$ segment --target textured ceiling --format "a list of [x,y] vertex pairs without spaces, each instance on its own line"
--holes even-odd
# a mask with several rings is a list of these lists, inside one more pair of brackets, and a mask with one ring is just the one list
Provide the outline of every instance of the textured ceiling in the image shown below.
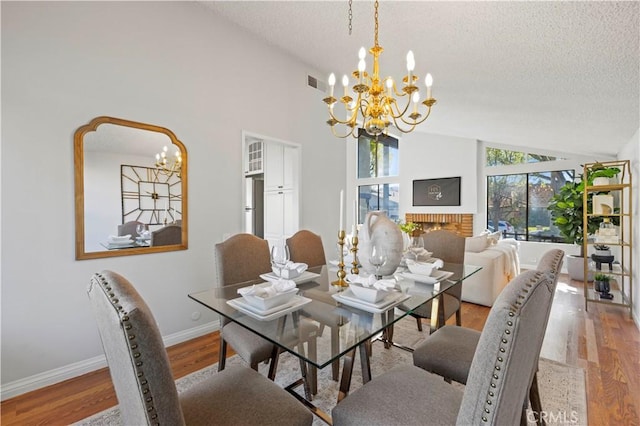
[[[382,1],[380,5],[379,43],[385,50],[381,57],[381,74],[397,80],[405,74],[406,52],[413,49],[416,59],[416,74],[422,77],[429,71],[434,77],[433,96],[439,100],[428,121],[420,127],[421,131],[465,137],[506,144],[533,146],[559,151],[615,155],[640,127],[640,45],[639,1],[617,2],[483,2]],[[348,5],[346,1],[225,1],[201,2],[210,10],[288,52],[321,73],[318,78],[324,80],[329,73],[348,74],[357,67],[357,52],[360,46],[371,47],[373,43],[373,1],[353,1],[353,33],[348,35]]]

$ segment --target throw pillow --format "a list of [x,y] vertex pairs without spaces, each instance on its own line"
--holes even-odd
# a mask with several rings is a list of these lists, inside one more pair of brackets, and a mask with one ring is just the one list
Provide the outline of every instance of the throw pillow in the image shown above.
[[496,231],[492,233],[489,233],[487,236],[491,245],[499,243],[498,242],[502,237],[502,232],[500,231]]
[[465,251],[474,252],[476,253],[484,251],[489,245],[489,241],[486,234],[482,234],[477,236],[471,237],[467,237],[465,241]]

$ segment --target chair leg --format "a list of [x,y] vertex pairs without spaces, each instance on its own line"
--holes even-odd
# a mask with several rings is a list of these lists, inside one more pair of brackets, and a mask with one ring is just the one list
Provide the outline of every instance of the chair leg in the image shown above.
[[538,426],[542,426],[546,424],[544,420],[541,415],[542,409],[541,402],[538,389],[537,376],[537,372],[534,374],[530,389],[529,390],[529,398],[532,411],[535,413]]
[[458,326],[462,326],[461,313],[461,308],[456,311],[456,325]]
[[226,362],[226,358],[227,342],[221,336],[220,343],[221,341],[219,352],[218,372],[224,370]]
[[422,332],[423,331],[421,318],[417,316],[414,318],[416,319],[418,331]]
[[[310,389],[312,395],[317,395],[318,391],[317,378],[318,374],[317,373],[317,369],[318,368],[309,363],[308,368],[308,374]],[[313,360],[317,360],[317,347],[315,338],[311,338],[307,343],[309,353],[309,357]]]
[[268,374],[268,378],[273,381],[275,380],[275,377],[277,369],[279,358],[280,351],[278,347],[274,345],[273,347],[272,354],[270,360],[270,364]]

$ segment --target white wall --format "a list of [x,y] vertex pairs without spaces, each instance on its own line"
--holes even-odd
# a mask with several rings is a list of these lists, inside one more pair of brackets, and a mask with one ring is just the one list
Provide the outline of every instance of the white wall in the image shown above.
[[633,314],[636,325],[640,328],[640,229],[640,193],[638,189],[640,186],[640,128],[618,154],[618,160],[631,160],[631,171],[633,179],[633,199],[632,212],[633,232],[632,236],[633,268],[632,284],[633,304]]
[[[410,133],[402,137],[401,144],[400,161],[401,179],[400,210],[402,218],[406,212],[414,213],[477,213],[478,207],[477,172],[476,163],[478,144],[476,140],[441,135],[420,133]],[[461,206],[455,206],[413,207],[412,180],[453,177],[461,176]],[[428,127],[428,121],[422,125]]]
[[[242,129],[303,145],[301,195],[301,227],[310,227],[328,240],[338,226],[338,189],[345,180],[344,166],[336,162],[344,151],[344,142],[333,137],[324,122],[323,93],[306,86],[307,73],[323,76],[215,16],[196,2],[2,2],[2,202],[2,398],[46,382],[49,372],[79,365],[103,354],[85,292],[91,274],[102,269],[113,269],[131,279],[154,312],[163,336],[175,336],[218,319],[188,299],[186,294],[211,287],[214,275],[211,247],[225,234],[242,231]],[[168,127],[185,145],[189,155],[189,250],[183,251],[83,261],[74,261],[73,131],[101,114]],[[194,310],[203,313],[199,321],[190,320]]]

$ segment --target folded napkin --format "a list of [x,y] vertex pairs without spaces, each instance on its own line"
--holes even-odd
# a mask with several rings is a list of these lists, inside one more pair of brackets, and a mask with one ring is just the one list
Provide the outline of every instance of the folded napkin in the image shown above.
[[111,243],[119,243],[130,242],[131,240],[131,236],[132,235],[128,234],[127,235],[119,236],[110,235],[108,238],[108,242]]
[[367,288],[372,287],[378,290],[391,291],[396,290],[396,281],[393,279],[385,279],[377,280],[374,275],[372,275],[365,277],[355,274],[347,274],[346,281],[353,283],[358,283]]
[[440,259],[433,259],[433,261],[427,262],[421,262],[410,259],[407,259],[406,262],[407,266],[412,273],[417,274],[427,275],[427,276],[432,274],[434,270],[440,269],[443,265],[443,261]]
[[280,269],[275,267],[271,268],[276,276],[280,276],[287,279],[294,278],[298,276],[307,270],[308,266],[306,263],[297,263],[289,261],[282,270],[282,275],[280,275]]
[[295,282],[290,280],[281,280],[277,281],[273,281],[268,284],[264,284],[254,285],[250,287],[239,288],[236,292],[242,296],[250,295],[257,296],[264,298],[275,296],[277,294],[287,292],[291,290],[296,288]]

